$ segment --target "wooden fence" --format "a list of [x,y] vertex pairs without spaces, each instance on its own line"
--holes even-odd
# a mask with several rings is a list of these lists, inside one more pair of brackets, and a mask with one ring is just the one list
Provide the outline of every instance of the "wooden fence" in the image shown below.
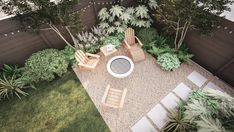
[[215,27],[214,26],[214,30],[211,35],[202,35],[196,32],[191,32],[187,35],[186,40],[188,46],[191,51],[195,56],[194,56],[193,60],[211,72],[216,76],[224,80],[231,85],[234,86],[234,23],[230,21],[226,20],[224,20],[219,26]]
[[[0,23],[0,67],[4,64],[19,64],[23,65],[26,59],[33,53],[40,50],[48,48],[55,48],[62,49],[65,45],[61,38],[56,35],[52,30],[46,31],[41,31],[40,34],[25,32],[21,32],[20,29],[20,23],[15,20],[13,19],[15,18],[8,18],[10,19],[1,20]],[[119,0],[80,0],[79,4],[76,6],[75,11],[77,11],[81,12],[81,19],[83,26],[84,24],[85,29],[89,29],[93,26],[97,24],[97,15],[99,10],[103,7],[110,7],[115,4],[119,2]],[[125,6],[128,6],[135,2],[133,1],[135,0],[124,0],[124,1],[120,3]],[[69,36],[65,34],[65,35],[69,40]]]
[[[231,30],[234,30],[234,23],[226,20],[213,32],[213,36],[202,36],[195,32],[190,32],[186,38],[186,41],[191,51],[195,56],[193,59],[199,64],[205,68],[210,71],[215,75],[224,80],[233,86],[234,86],[234,33],[230,33]],[[20,26],[18,22],[11,18],[4,20],[0,21],[0,66],[5,63],[10,64],[24,64],[25,60],[33,53],[40,50],[48,48],[56,48],[60,49],[65,46],[64,42],[52,31],[43,31],[39,34],[25,32],[21,32],[19,28]],[[118,0],[80,0],[80,4],[76,6],[76,10],[82,12],[81,19],[87,30],[98,22],[97,18],[97,14],[99,10],[103,7],[109,7],[114,4],[118,2]],[[125,6],[130,6],[134,4],[136,0],[124,0],[121,4]]]

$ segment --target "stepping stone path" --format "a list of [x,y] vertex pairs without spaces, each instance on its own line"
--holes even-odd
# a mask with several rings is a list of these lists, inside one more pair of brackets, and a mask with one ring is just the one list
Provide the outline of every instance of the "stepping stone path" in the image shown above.
[[181,100],[172,93],[169,93],[168,95],[161,100],[161,104],[163,104],[169,111],[175,109],[178,105],[178,104],[180,101]]
[[149,111],[147,115],[159,129],[162,129],[165,124],[166,124],[169,119],[168,115],[169,113],[165,110],[161,104],[157,104],[151,111]]
[[199,87],[200,87],[208,80],[206,78],[199,73],[195,71],[193,71],[187,78]]
[[[179,101],[180,103],[180,98],[185,101],[189,100],[188,99],[189,93],[193,90],[183,83],[180,83],[175,89],[161,100],[159,104],[158,104],[149,111],[146,116],[145,116],[136,123],[131,129],[134,132],[157,132],[163,128],[165,126],[169,119],[168,115],[171,114],[168,112],[176,108],[177,108]],[[196,71],[193,71],[187,78],[199,87],[202,87],[207,81],[207,79]],[[209,88],[219,90],[223,91],[222,90],[222,89],[211,82],[210,82],[203,88]]]
[[218,90],[224,92],[222,89],[213,83],[211,82],[210,82],[203,88],[206,89],[210,89],[208,88]]
[[[161,100],[161,104],[158,104],[147,113],[147,117],[145,116],[136,123],[131,129],[134,132],[156,132],[162,129],[166,124],[169,119],[168,115],[170,114],[169,111],[174,109],[177,107],[180,100],[179,98],[180,97],[181,99],[185,101],[188,99],[189,91],[190,93],[191,89],[183,83],[181,83],[172,91],[175,93],[170,93]],[[156,128],[158,129],[155,129]]]
[[188,96],[191,91],[191,90],[188,86],[183,83],[180,83],[173,91],[175,94],[179,96],[182,100],[187,101],[188,100]]
[[140,120],[131,128],[132,132],[158,132],[151,124],[149,120],[144,116],[141,120]]

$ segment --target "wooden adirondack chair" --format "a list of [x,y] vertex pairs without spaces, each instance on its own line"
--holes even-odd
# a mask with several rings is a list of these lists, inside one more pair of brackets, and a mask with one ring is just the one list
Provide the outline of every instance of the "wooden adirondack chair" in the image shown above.
[[113,107],[111,108],[116,108],[118,109],[123,107],[124,102],[126,95],[127,91],[126,87],[124,90],[120,90],[112,88],[111,88],[109,84],[108,84],[105,90],[104,95],[102,99],[102,105],[104,106]]
[[75,53],[75,57],[78,62],[78,66],[81,68],[87,69],[90,70],[96,69],[94,68],[98,65],[100,56],[98,55],[87,53],[85,53],[81,50],[77,50]]
[[[145,55],[143,49],[140,47],[144,45],[142,43],[139,39],[139,38],[136,37],[133,29],[132,28],[128,28],[125,32],[125,38],[124,40],[125,46],[128,50],[130,55],[134,62],[136,62],[141,61],[145,59]],[[135,41],[136,39],[138,43],[137,43]],[[139,44],[139,46],[137,45],[138,44]]]

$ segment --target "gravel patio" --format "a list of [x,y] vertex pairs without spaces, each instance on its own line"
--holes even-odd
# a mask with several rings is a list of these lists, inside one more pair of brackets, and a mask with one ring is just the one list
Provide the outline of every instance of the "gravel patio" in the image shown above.
[[[112,57],[118,55],[124,55],[128,56],[126,51],[122,47],[117,52],[108,58],[101,57],[100,63],[94,71],[85,71],[74,68],[75,73],[83,85],[87,92],[91,98],[107,124],[113,132],[125,132],[130,131],[131,127],[158,103],[179,84],[182,82],[191,88],[196,88],[199,87],[186,78],[188,75],[194,71],[196,71],[202,75],[209,80],[200,88],[202,88],[210,81],[221,88],[225,91],[233,96],[234,92],[232,88],[224,83],[220,80],[215,77],[210,73],[195,63],[190,65],[186,64],[182,64],[180,68],[173,72],[169,72],[161,70],[155,59],[150,55],[145,52],[146,60],[136,63],[133,72],[130,76],[122,79],[115,78],[108,73],[106,66],[108,60]],[[127,88],[127,94],[125,100],[124,106],[119,112],[115,109],[108,109],[103,111],[101,104],[101,100],[103,96],[105,89],[109,83],[112,87],[118,89],[122,89]]]

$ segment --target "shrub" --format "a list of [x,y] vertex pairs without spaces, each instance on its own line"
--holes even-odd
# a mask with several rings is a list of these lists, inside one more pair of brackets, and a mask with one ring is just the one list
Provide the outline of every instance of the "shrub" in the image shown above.
[[163,70],[169,71],[173,71],[178,68],[179,68],[180,64],[180,63],[179,59],[178,59],[176,54],[165,53],[163,54],[158,56],[157,61],[157,62],[161,67]]
[[189,96],[189,100],[186,106],[185,107],[186,109],[184,113],[187,119],[194,123],[198,131],[229,131],[234,129],[233,125],[234,111],[234,98],[227,94],[217,90],[209,89],[204,90],[198,89],[199,90],[196,89],[191,92]]
[[9,96],[11,96],[15,95],[19,98],[21,99],[21,95],[25,96],[29,94],[23,91],[23,90],[27,88],[29,88],[29,86],[25,85],[21,80],[16,78],[14,74],[13,73],[12,77],[8,78],[4,75],[0,79],[0,101],[3,97],[3,99],[8,98],[9,100]]
[[69,46],[66,46],[62,51],[62,52],[64,55],[66,59],[69,63],[70,64],[72,65],[73,64],[76,62],[75,55],[75,50]]
[[120,48],[121,43],[118,37],[113,36],[110,36],[106,37],[103,41],[103,43],[104,45],[111,44],[118,48],[119,46]]
[[4,64],[2,70],[2,76],[3,78],[3,74],[6,78],[10,78],[13,77],[18,78],[22,76],[23,68],[18,67],[20,66],[14,65],[10,65]]
[[136,35],[141,41],[142,43],[147,45],[148,44],[154,41],[155,40],[157,40],[158,33],[156,29],[154,28],[142,28],[138,30],[137,29]]
[[61,76],[65,73],[67,72],[68,64],[68,63],[66,60],[66,58],[63,53],[58,50],[54,49],[45,49],[47,50],[40,51],[36,53],[32,54],[32,56],[26,61],[25,66],[25,71],[23,74],[23,80],[27,82],[28,83],[43,81],[51,81],[55,78],[56,74],[57,76]]
[[181,46],[177,53],[177,55],[179,59],[182,63],[185,62],[186,63],[190,63],[191,59],[194,55],[189,53],[189,51],[187,50],[189,50],[185,45],[185,44]]

